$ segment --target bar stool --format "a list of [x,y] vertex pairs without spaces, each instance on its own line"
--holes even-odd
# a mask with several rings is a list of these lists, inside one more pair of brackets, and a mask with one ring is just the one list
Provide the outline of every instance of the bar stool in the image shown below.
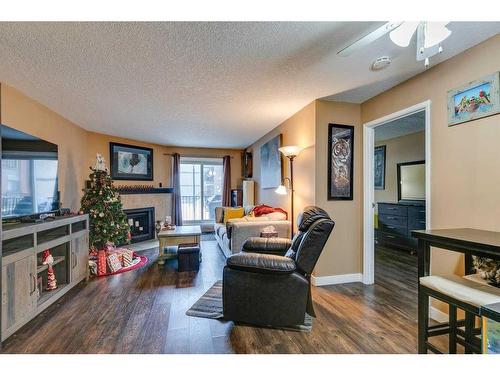
[[[487,284],[476,274],[461,277],[457,276],[427,276],[419,278],[419,299],[418,303],[419,337],[419,353],[425,353],[429,350],[435,353],[443,353],[434,345],[428,342],[429,337],[449,334],[449,354],[456,353],[457,344],[463,345],[466,353],[481,353],[481,340],[476,336],[481,333],[479,328],[475,328],[475,318],[480,316],[480,306],[500,302],[500,289]],[[435,325],[429,326],[429,297],[435,298],[449,305],[449,322]],[[465,319],[457,322],[457,308],[465,311]],[[459,329],[463,326],[464,330]]]

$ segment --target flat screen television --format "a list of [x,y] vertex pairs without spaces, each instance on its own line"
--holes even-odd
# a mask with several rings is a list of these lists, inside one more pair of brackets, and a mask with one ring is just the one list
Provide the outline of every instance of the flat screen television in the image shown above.
[[1,124],[2,151],[1,156],[1,184],[2,206],[2,220],[8,220],[28,216],[35,217],[41,214],[53,212],[59,209],[58,176],[58,149],[57,145]]

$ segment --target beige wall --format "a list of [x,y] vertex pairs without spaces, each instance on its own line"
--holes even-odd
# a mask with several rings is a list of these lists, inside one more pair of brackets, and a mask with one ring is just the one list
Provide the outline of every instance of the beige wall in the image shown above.
[[[500,196],[497,191],[500,184],[500,169],[497,164],[500,159],[500,123],[498,115],[451,127],[447,127],[447,91],[477,78],[500,70],[500,36],[496,36],[481,44],[424,72],[360,105],[318,100],[310,104],[248,148],[254,151],[254,178],[259,186],[260,173],[259,146],[279,133],[283,134],[285,144],[292,144],[291,137],[304,136],[311,141],[314,156],[310,156],[301,175],[296,177],[296,188],[302,195],[311,186],[310,181],[314,179],[314,193],[307,192],[307,199],[296,205],[298,210],[311,202],[326,209],[336,222],[336,227],[315,269],[315,276],[341,275],[362,272],[363,187],[362,182],[362,124],[427,100],[431,100],[431,151],[432,155],[431,176],[431,218],[433,228],[469,227],[493,230],[500,230]],[[327,201],[327,141],[328,123],[355,125],[354,168],[354,201]],[[444,251],[433,251],[433,273],[461,272],[462,268],[457,255]],[[257,189],[257,202],[287,207],[289,198],[277,197],[272,190]],[[316,122],[314,131],[309,125],[312,121]],[[314,173],[306,168],[314,165]]]
[[[256,191],[255,202],[261,204],[266,204],[286,209],[290,213],[290,195],[279,195],[274,192],[275,189],[262,189],[260,178],[260,147],[272,138],[281,133],[283,136],[282,142],[283,146],[290,145],[298,145],[306,147],[294,161],[294,176],[295,216],[304,207],[308,205],[314,204],[314,187],[315,181],[314,176],[315,154],[314,146],[315,142],[315,102],[312,102],[247,148],[247,150],[253,152],[253,179],[256,183]],[[289,166],[288,159],[283,158],[283,177],[289,177]]]
[[[369,100],[362,104],[362,121],[367,122],[429,99],[431,103],[431,216],[432,228],[469,227],[490,230],[500,231],[500,170],[498,166],[500,159],[500,114],[451,127],[447,126],[447,91],[471,81],[500,70],[500,34],[486,41]],[[433,250],[432,273],[443,274],[463,271],[459,256],[449,252]]]
[[[316,266],[314,273],[316,277],[344,274],[358,273],[361,269],[362,203],[363,199],[362,192],[362,134],[360,105],[317,100],[316,105],[316,154],[315,177],[315,204],[327,211],[336,224],[332,234],[329,239]],[[328,123],[350,125],[354,126],[354,188],[352,201],[327,201],[328,159]]]
[[113,142],[122,143],[151,148],[153,149],[154,181],[132,181],[122,180],[114,182],[117,185],[142,185],[153,184],[156,188],[160,182],[166,187],[171,186],[170,175],[171,177],[172,157],[164,154],[170,154],[177,152],[182,156],[222,157],[226,155],[232,156],[231,163],[231,184],[232,188],[241,187],[241,150],[225,149],[193,148],[166,146],[136,141],[124,138],[116,137],[98,133],[89,132],[88,135],[86,161],[86,165],[90,166],[95,164],[96,153],[103,155],[106,161],[106,164],[109,168],[110,156],[109,142]]
[[[11,87],[1,83],[1,95],[0,118],[3,124],[36,136],[58,145],[59,153],[59,185],[63,207],[68,207],[74,210],[78,210],[80,206],[80,200],[84,183],[90,172],[89,167],[95,165],[95,158],[97,151],[105,157],[107,166],[109,167],[109,142],[118,142],[154,148],[154,186],[162,181],[164,187],[170,187],[171,157],[162,154],[178,152],[183,156],[221,157],[225,155],[232,155],[231,166],[232,188],[241,187],[241,150],[175,147],[164,146],[141,142],[87,131]],[[116,181],[116,185],[152,184],[148,181]]]
[[398,198],[397,187],[397,164],[405,162],[419,161],[425,159],[425,132],[420,132],[382,141],[376,142],[376,146],[386,145],[386,165],[385,188],[384,190],[375,190],[375,202],[397,202]]
[[87,171],[86,159],[87,155],[87,132],[81,128],[44,106],[33,100],[11,87],[2,83],[1,88],[1,119],[3,124],[36,136],[58,145],[59,161],[59,188],[61,192],[62,206],[71,208],[73,210],[78,210],[80,206],[80,199],[84,181],[82,177]]

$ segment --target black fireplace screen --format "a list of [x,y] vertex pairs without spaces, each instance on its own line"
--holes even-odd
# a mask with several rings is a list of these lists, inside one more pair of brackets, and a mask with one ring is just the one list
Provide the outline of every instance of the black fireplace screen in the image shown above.
[[154,220],[155,214],[154,207],[147,207],[149,208],[129,209],[123,210],[127,216],[128,225],[130,226],[131,238],[131,243],[135,243],[148,240],[155,238],[155,227]]

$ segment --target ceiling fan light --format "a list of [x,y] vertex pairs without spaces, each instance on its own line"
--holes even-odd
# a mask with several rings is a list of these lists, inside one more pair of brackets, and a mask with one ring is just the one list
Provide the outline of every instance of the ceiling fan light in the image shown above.
[[391,40],[397,45],[401,47],[407,47],[409,44],[414,33],[418,26],[419,22],[403,22],[400,26],[391,31],[389,35]]
[[452,32],[446,26],[449,22],[427,22],[425,26],[424,48],[429,48],[438,44],[445,40]]

